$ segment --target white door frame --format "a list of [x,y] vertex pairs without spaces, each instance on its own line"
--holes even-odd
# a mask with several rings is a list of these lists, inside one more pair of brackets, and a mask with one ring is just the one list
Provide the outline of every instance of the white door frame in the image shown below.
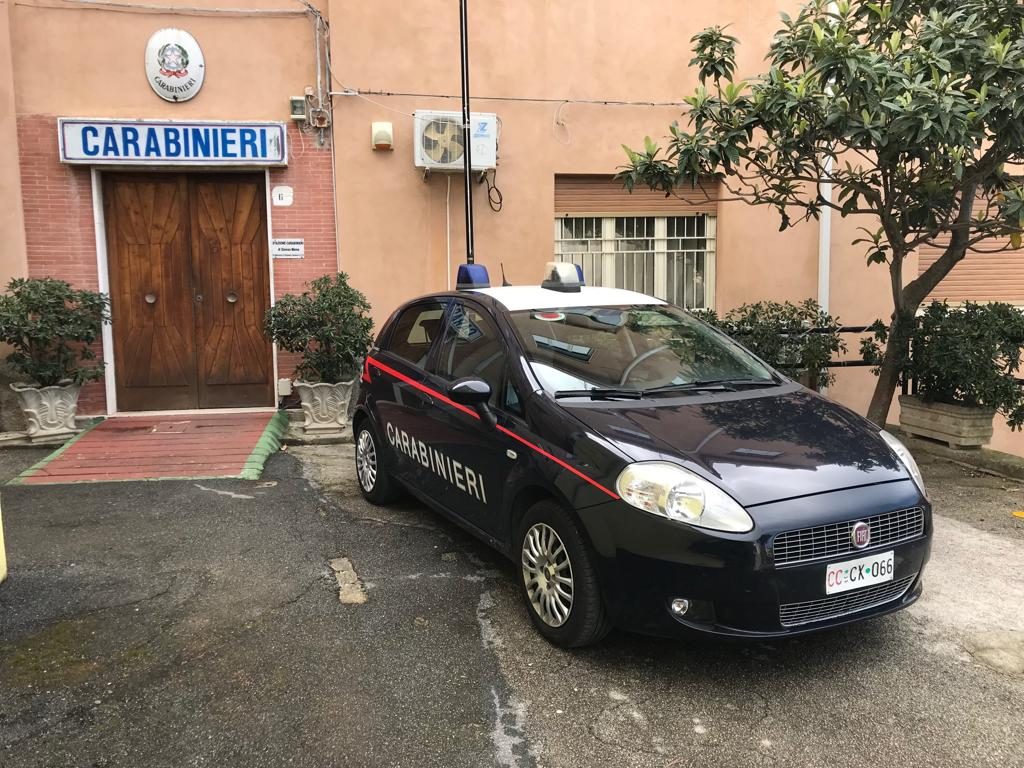
[[[91,167],[91,182],[97,262],[97,274],[98,290],[109,296],[110,292],[108,249],[106,236],[102,178],[101,168]],[[118,415],[116,391],[116,369],[112,323],[108,321],[103,323],[101,334],[102,355],[105,366],[104,380],[106,400],[106,416]],[[264,168],[267,224],[266,230],[269,277],[269,299],[271,307],[275,302],[274,261],[271,252],[272,232],[270,182],[269,168]],[[278,397],[278,352],[276,344],[272,344],[272,387],[274,403],[266,408],[276,408]],[[218,412],[233,411],[252,411],[252,407],[233,409],[211,409]],[[136,167],[132,169],[119,169],[119,173],[126,170],[149,171],[164,169]],[[212,412],[204,408],[194,412]],[[214,169],[223,173],[225,169]],[[176,170],[172,172],[186,172]]]

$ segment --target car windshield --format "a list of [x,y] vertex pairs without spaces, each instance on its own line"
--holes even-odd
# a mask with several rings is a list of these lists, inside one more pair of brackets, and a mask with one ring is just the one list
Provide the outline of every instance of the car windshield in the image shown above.
[[672,305],[595,306],[517,311],[510,313],[533,369],[545,390],[571,396],[576,390],[606,390],[643,393],[663,387],[668,391],[700,385],[739,383],[749,386],[770,386],[778,382],[771,370],[734,342]]

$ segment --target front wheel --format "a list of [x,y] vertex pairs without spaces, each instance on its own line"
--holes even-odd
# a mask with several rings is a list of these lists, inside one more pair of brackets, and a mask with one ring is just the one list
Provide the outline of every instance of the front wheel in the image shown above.
[[364,419],[358,427],[355,443],[356,468],[359,487],[364,498],[376,505],[382,505],[394,500],[399,496],[398,486],[383,465],[379,440],[368,419]]
[[547,640],[560,647],[581,647],[599,642],[610,630],[591,551],[571,516],[554,501],[543,501],[532,507],[526,514],[520,527],[521,567],[520,587],[534,626]]

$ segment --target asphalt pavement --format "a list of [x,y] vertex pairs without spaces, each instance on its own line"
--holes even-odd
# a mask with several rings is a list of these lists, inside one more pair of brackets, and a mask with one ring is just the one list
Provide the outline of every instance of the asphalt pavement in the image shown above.
[[[166,481],[0,489],[12,577],[0,587],[0,766],[248,766],[762,766],[1024,766],[1024,524],[1009,513],[1024,506],[1020,482],[971,473],[946,462],[925,466],[937,508],[935,549],[922,600],[906,612],[843,630],[790,641],[757,644],[664,641],[615,632],[599,647],[569,652],[553,648],[535,634],[514,587],[514,568],[499,556],[411,500],[383,509],[363,503],[354,484],[349,446],[295,449],[271,458],[262,481]],[[34,462],[32,451],[0,451],[0,476]]]

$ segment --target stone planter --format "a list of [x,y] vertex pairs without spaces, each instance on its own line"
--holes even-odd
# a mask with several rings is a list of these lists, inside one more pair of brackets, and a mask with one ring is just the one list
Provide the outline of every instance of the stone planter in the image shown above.
[[345,432],[349,422],[349,406],[357,380],[357,376],[349,381],[337,383],[311,383],[300,381],[294,382],[294,387],[299,396],[304,417],[303,431],[308,435],[339,435]]
[[901,395],[899,401],[901,410],[900,417],[900,424],[903,430],[909,434],[933,439],[947,443],[951,447],[970,448],[979,447],[989,442],[993,434],[993,426],[994,410],[941,403],[925,403],[915,396]]
[[50,441],[56,438],[66,438],[78,433],[75,424],[80,385],[76,384],[56,385],[39,388],[16,382],[10,384],[10,388],[18,395],[22,410],[26,418],[26,434],[30,441]]

